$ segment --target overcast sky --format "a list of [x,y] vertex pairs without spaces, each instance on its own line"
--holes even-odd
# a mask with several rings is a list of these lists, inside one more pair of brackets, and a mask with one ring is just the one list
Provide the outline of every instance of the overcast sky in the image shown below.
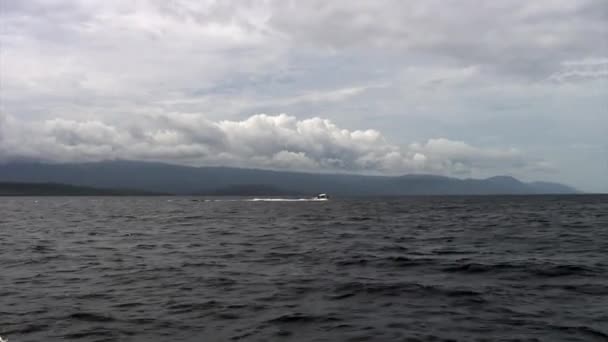
[[608,0],[467,1],[463,0],[378,1],[282,1],[124,1],[0,0],[0,159],[33,158],[55,161],[86,161],[118,158],[161,161],[192,165],[220,165],[312,171],[382,174],[430,173],[464,177],[483,177],[506,173],[525,180],[559,181],[587,191],[608,191]]

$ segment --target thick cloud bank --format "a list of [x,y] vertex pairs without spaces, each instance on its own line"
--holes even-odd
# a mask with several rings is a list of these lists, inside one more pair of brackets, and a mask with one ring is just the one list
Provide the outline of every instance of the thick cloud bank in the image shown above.
[[408,146],[398,146],[387,141],[380,132],[371,129],[350,131],[339,127],[328,120],[316,117],[302,120],[283,114],[274,116],[262,114],[254,115],[242,121],[210,121],[198,114],[164,114],[149,117],[149,120],[138,120],[136,124],[111,125],[98,121],[79,121],[56,119],[25,123],[6,116],[2,119],[0,159],[32,158],[56,161],[87,161],[113,159],[153,160],[191,165],[219,165],[307,171],[376,173],[393,174],[412,172],[427,172],[443,174],[468,174],[494,170],[508,170],[537,167],[538,163],[529,161],[515,149],[495,149],[474,147],[462,142],[442,138],[429,140],[424,143],[413,143]]

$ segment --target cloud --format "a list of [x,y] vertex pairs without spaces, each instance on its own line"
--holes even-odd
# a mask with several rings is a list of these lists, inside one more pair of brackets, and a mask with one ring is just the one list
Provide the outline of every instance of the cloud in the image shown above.
[[171,113],[151,116],[148,121],[140,125],[112,126],[99,121],[76,121],[61,119],[53,119],[27,124],[13,119],[5,120],[2,131],[6,135],[0,155],[1,159],[22,158],[36,158],[57,161],[84,161],[114,159],[157,160],[190,165],[219,165],[322,172],[348,172],[394,174],[413,172],[430,172],[444,174],[469,174],[475,170],[516,169],[530,166],[533,162],[525,158],[519,151],[473,147],[463,142],[449,140],[444,138],[432,139],[423,144],[417,143],[404,147],[389,143],[381,133],[375,130],[349,130],[341,128],[330,121],[318,117],[300,120],[286,114],[274,115],[258,114],[241,121],[208,121],[202,115]]
[[608,79],[608,58],[585,58],[585,59],[570,61],[565,61],[561,63],[561,69],[547,78],[551,81],[554,81],[560,83],[574,82],[579,81]]
[[329,47],[337,50],[351,48],[373,48],[397,52],[412,52],[449,60],[466,65],[479,65],[506,73],[529,77],[553,70],[564,60],[579,57],[582,51],[587,54],[606,54],[606,46],[602,43],[608,33],[608,28],[605,24],[608,14],[607,6],[603,0],[563,1],[548,0],[531,2],[527,1],[487,2],[481,4],[477,1],[402,1],[396,0],[374,1],[314,1],[307,1],[305,6],[296,6],[291,2],[277,2],[269,23],[277,30],[285,33],[295,41],[313,46]]
[[6,119],[5,114],[1,112],[0,113],[0,142],[2,142],[4,138],[4,133],[6,122],[5,124]]
[[285,49],[279,43],[281,37],[265,32],[263,7],[240,5],[235,7],[227,3],[175,1],[170,3],[158,2],[141,2],[105,1],[101,2],[33,1],[26,4],[4,4],[0,16],[2,22],[0,60],[2,71],[3,99],[6,104],[25,106],[32,102],[48,109],[48,104],[85,103],[89,105],[115,106],[121,103],[149,102],[168,97],[181,97],[211,89],[220,81],[239,75],[255,75],[268,68],[280,66]]
[[435,170],[448,169],[457,174],[462,173],[466,174],[471,172],[471,168],[484,169],[505,170],[529,167],[536,164],[524,158],[523,154],[514,148],[508,149],[482,148],[472,146],[461,141],[455,141],[442,138],[428,140],[425,144],[420,144],[414,143],[409,146],[410,150],[415,151],[425,157],[425,163],[433,166]]
[[[441,70],[454,65],[465,70],[537,79],[544,79],[561,70],[563,62],[593,57],[606,58],[607,49],[603,42],[608,34],[605,0],[558,1],[550,0],[532,2],[521,0],[480,4],[476,1],[403,1],[393,0],[371,1],[309,1],[296,3],[287,1],[214,1],[128,2],[111,0],[102,2],[44,1],[4,4],[0,15],[4,27],[0,33],[3,91],[10,100],[73,100],[75,96],[90,102],[112,102],[127,98],[133,101],[182,97],[216,91],[217,84],[226,80],[236,80],[237,88],[260,76],[294,73],[294,69],[311,72],[310,66],[297,63],[311,56],[327,56],[335,58],[350,54],[361,56],[361,60],[344,61],[343,66],[356,61],[358,69],[375,67],[374,55],[387,56],[394,69],[413,65],[434,66]],[[345,90],[328,97],[343,98],[357,92],[355,84],[336,86]],[[300,89],[290,97],[306,94],[314,100],[319,89]]]
[[[0,115],[0,154],[36,156],[53,160],[88,160],[111,157],[162,160],[193,164],[210,164],[278,168],[376,171],[386,173],[406,171],[461,173],[521,171],[524,178],[537,177],[534,170],[548,168],[537,160],[548,159],[561,169],[551,180],[571,183],[586,189],[607,188],[605,162],[590,154],[567,153],[569,144],[607,145],[606,122],[608,7],[605,0],[476,1],[472,0],[396,0],[324,1],[242,0],[105,1],[34,0],[2,2],[0,13],[0,112],[12,116]],[[287,119],[263,118],[254,113],[290,113]],[[258,130],[273,132],[266,138]]]

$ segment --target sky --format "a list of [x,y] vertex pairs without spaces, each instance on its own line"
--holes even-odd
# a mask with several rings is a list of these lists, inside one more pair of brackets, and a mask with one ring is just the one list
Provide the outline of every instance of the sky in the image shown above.
[[561,182],[589,192],[608,192],[608,0],[522,0],[500,1],[456,0],[263,1],[247,0],[197,1],[175,0],[126,1],[0,0],[0,162],[26,158],[57,162],[71,162],[122,159],[156,161],[195,166],[217,165],[299,171],[397,175],[411,173],[426,173],[468,178],[510,175],[525,181],[540,180]]

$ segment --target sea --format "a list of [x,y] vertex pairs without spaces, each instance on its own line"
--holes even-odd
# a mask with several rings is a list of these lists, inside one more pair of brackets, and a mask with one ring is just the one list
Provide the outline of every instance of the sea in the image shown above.
[[92,341],[539,341],[608,341],[608,195],[571,195],[565,196],[502,196],[367,198],[337,198],[326,201],[236,198],[168,197],[0,197],[0,336],[9,342]]

